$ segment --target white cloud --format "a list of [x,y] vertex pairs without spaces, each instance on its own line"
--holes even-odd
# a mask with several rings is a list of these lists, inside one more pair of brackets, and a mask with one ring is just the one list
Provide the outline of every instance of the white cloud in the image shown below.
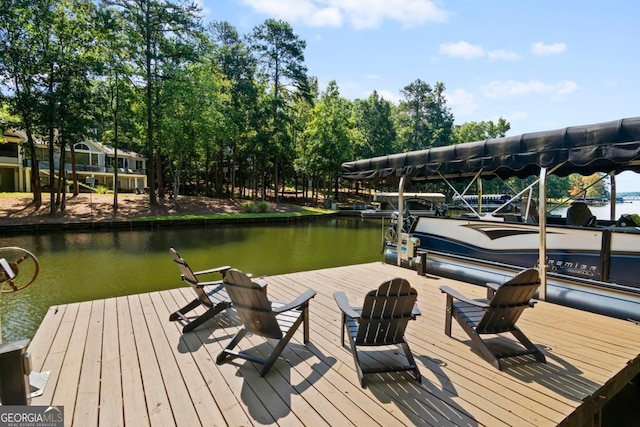
[[487,57],[494,60],[515,60],[520,58],[520,54],[502,49],[487,51],[480,45],[475,45],[462,40],[454,43],[444,43],[440,45],[439,50],[440,53],[451,57],[455,57],[467,59],[471,59],[483,57]]
[[485,56],[485,53],[481,45],[473,45],[465,41],[460,41],[455,43],[447,43],[441,44],[439,49],[440,53],[442,53],[452,57],[459,57],[469,59]]
[[257,12],[267,16],[292,22],[301,22],[307,25],[319,27],[332,26],[341,26],[344,22],[348,22],[357,29],[363,29],[377,27],[385,20],[393,20],[401,23],[406,26],[412,26],[431,21],[436,22],[446,21],[449,15],[447,11],[438,7],[432,0],[395,0],[391,2],[387,0],[242,0],[242,2]]
[[474,101],[474,95],[462,89],[457,89],[450,92],[445,90],[444,96],[455,117],[462,116],[470,116],[478,110],[478,105]]
[[532,53],[539,56],[560,54],[566,50],[566,43],[561,43],[545,44],[541,42],[537,42],[532,44],[531,49]]
[[567,95],[574,92],[578,89],[578,85],[575,82],[571,81],[564,81],[555,85],[557,90],[556,91],[556,95],[563,96],[563,95]]
[[335,8],[324,8],[315,11],[312,15],[307,15],[303,16],[303,21],[305,17],[309,18],[308,23],[310,26],[319,27],[337,27],[342,25],[343,19],[342,15],[339,9]]
[[[384,90],[376,90],[376,91],[380,97],[384,99],[397,105],[401,100],[402,99],[399,94],[398,90],[394,91],[388,90],[382,89]],[[366,94],[367,97],[372,94],[370,92],[367,96]]]
[[576,83],[572,81],[564,81],[552,84],[531,80],[527,82],[511,81],[493,81],[483,87],[483,93],[485,97],[494,99],[501,98],[505,98],[530,95],[535,94],[550,95],[554,97],[560,97],[575,92],[578,87]]
[[487,55],[490,59],[503,60],[516,60],[520,58],[520,55],[514,52],[503,50],[496,50],[492,51],[489,51]]
[[513,121],[517,121],[527,119],[529,116],[529,114],[525,112],[521,111],[515,111],[508,113],[505,118],[507,120],[511,122]]
[[264,15],[275,18],[293,22],[305,22],[307,25],[317,27],[337,27],[342,25],[343,19],[340,10],[332,7],[318,7],[317,1],[313,0],[243,0],[243,3],[247,5],[257,12]]

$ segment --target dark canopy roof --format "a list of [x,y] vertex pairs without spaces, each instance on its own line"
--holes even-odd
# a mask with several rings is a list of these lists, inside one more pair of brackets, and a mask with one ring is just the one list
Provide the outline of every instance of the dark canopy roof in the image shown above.
[[450,179],[469,177],[482,170],[484,175],[495,175],[505,178],[515,176],[520,178],[538,174],[541,167],[549,168],[562,164],[554,173],[563,177],[574,172],[589,176],[593,173],[629,170],[640,172],[640,116],[609,122],[526,134],[397,154],[350,162],[342,163],[342,178],[356,180],[377,179],[407,175],[419,179],[438,179],[438,172]]

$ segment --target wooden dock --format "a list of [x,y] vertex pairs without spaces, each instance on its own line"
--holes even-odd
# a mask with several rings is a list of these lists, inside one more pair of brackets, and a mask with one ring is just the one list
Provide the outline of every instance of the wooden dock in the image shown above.
[[[311,343],[304,347],[300,330],[268,374],[262,379],[253,363],[244,360],[219,366],[214,363],[217,355],[238,329],[237,315],[231,310],[190,333],[182,334],[180,324],[168,321],[169,314],[194,298],[191,288],[186,288],[50,307],[29,348],[35,371],[51,373],[43,395],[33,399],[32,405],[64,405],[65,424],[78,426],[159,425],[174,426],[242,426],[265,425],[308,426],[392,426],[399,425],[522,426],[585,425],[627,382],[640,372],[640,325],[542,302],[525,312],[517,324],[546,355],[547,365],[526,358],[512,361],[502,372],[495,369],[472,349],[469,339],[454,320],[452,339],[444,335],[445,297],[437,288],[444,283],[474,297],[483,297],[483,288],[432,276],[419,276],[413,271],[379,263],[366,264],[267,277],[269,298],[288,301],[309,287],[318,291],[311,303]],[[418,292],[418,302],[422,315],[408,326],[407,338],[423,374],[421,385],[404,372],[367,376],[368,388],[360,388],[349,349],[340,345],[340,314],[331,294],[338,289],[346,292],[352,305],[361,304],[365,293],[390,277],[406,277]],[[395,348],[370,350],[366,359],[370,363],[384,363],[399,356]],[[272,344],[257,336],[241,341],[242,350],[255,345],[257,350],[266,350]],[[489,338],[496,345],[512,345],[512,338]]]

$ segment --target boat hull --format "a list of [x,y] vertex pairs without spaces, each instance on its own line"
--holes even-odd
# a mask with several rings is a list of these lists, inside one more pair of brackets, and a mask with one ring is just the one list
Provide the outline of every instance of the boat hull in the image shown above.
[[[547,226],[547,282],[546,297],[548,301],[620,318],[640,321],[640,229],[628,227],[591,228],[560,226]],[[490,282],[502,283],[523,268],[538,267],[540,237],[538,225],[436,217],[425,217],[418,220],[412,234],[420,240],[419,250],[427,254],[424,268],[426,272],[481,285]],[[388,248],[385,258],[389,263],[395,263],[395,248]]]

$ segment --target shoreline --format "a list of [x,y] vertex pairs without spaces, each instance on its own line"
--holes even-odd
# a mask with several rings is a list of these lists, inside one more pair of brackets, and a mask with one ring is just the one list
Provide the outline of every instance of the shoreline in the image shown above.
[[234,200],[187,196],[180,196],[178,200],[178,208],[174,210],[169,200],[159,200],[157,205],[151,207],[147,195],[119,194],[117,215],[113,211],[113,194],[83,194],[73,197],[67,197],[65,211],[50,215],[49,194],[43,194],[43,203],[37,210],[30,194],[0,193],[0,232],[4,235],[26,234],[44,232],[106,230],[116,229],[125,230],[155,229],[182,226],[216,226],[234,224],[289,223],[336,215],[336,211],[315,208],[294,204],[268,202],[268,210],[263,213],[247,213],[244,204],[252,201],[240,199]]
[[284,215],[262,216],[257,213],[255,217],[243,216],[236,216],[230,213],[228,218],[174,218],[131,220],[75,222],[59,222],[15,224],[8,225],[0,224],[0,233],[7,235],[14,235],[47,232],[70,231],[120,230],[137,230],[150,229],[155,230],[163,228],[186,227],[205,227],[225,225],[282,223],[293,223],[337,216],[338,212],[318,213],[295,215]]

